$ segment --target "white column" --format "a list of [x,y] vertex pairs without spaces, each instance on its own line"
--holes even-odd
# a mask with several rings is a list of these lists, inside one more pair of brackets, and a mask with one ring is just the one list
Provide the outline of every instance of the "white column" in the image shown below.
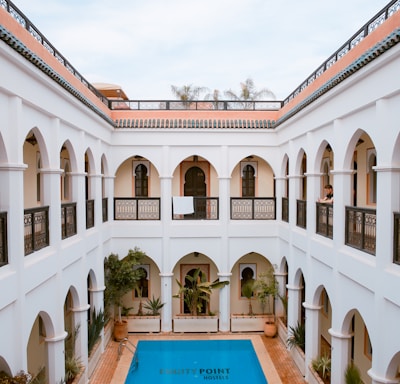
[[287,177],[275,177],[276,192],[275,196],[276,200],[275,209],[276,220],[281,220],[282,216],[282,197],[284,197],[286,178]]
[[105,176],[103,177],[104,181],[104,196],[101,197],[107,198],[108,221],[112,221],[114,217],[114,183],[115,177],[113,176]]
[[89,181],[91,185],[91,189],[92,193],[90,198],[94,200],[94,226],[97,227],[102,224],[102,175],[100,174],[92,174],[90,175],[89,176]]
[[[218,290],[220,291],[219,302],[219,331],[224,332],[230,332],[230,284]],[[218,273],[220,281],[226,281],[230,282],[231,273]]]
[[288,327],[296,327],[297,323],[301,322],[301,295],[303,287],[295,286],[287,284],[288,294]]
[[334,230],[333,235],[333,241],[336,249],[340,249],[345,242],[345,230],[337,230],[344,228],[346,219],[344,206],[353,206],[352,185],[352,179],[354,172],[353,170],[332,170],[331,173],[334,178],[334,188],[333,195],[334,193],[333,214],[333,226]]
[[[321,306],[318,306],[304,302],[302,306],[306,309],[305,318],[306,316],[305,344],[305,366],[308,367],[314,358],[318,357],[319,337],[319,317]],[[310,371],[306,368],[306,381],[310,379],[309,377]]]
[[41,169],[40,172],[42,175],[42,187],[42,206],[49,206],[49,241],[50,245],[54,246],[61,241],[61,208],[60,185],[60,175],[64,172],[60,169]]
[[[88,317],[87,312],[90,308],[89,304],[85,304],[80,307],[71,308],[71,310],[74,314],[74,321],[75,325],[79,324],[80,328],[79,329],[79,333],[75,342],[75,356],[80,357],[82,364],[86,367],[88,367]],[[88,372],[85,370],[85,374]]]
[[289,221],[291,227],[295,227],[296,226],[297,218],[297,201],[299,198],[301,181],[304,177],[300,175],[288,175],[289,181]]
[[[92,295],[91,296],[91,310],[95,309],[95,310],[97,314],[100,310],[104,311],[104,292],[106,287],[104,286],[94,288],[90,288],[88,294]],[[104,343],[104,327],[100,335],[101,336],[102,344],[102,350],[103,352],[106,346]],[[105,312],[104,315],[106,316]]]
[[352,334],[344,334],[340,332],[334,331],[331,327],[328,331],[331,336],[331,377],[337,378],[337,384],[344,384],[344,374],[349,361],[350,361],[350,351]]
[[165,303],[162,309],[161,314],[161,332],[172,332],[172,281],[173,273],[160,273],[161,281],[161,302]]
[[[229,250],[228,229],[230,218],[230,178],[227,173],[228,172],[227,159],[228,158],[226,145],[221,147],[223,166],[222,174],[219,178],[219,219],[221,231],[221,250],[220,248],[221,255],[218,266],[223,272],[219,272],[218,275],[221,281],[230,281],[231,274],[230,272],[231,268],[229,260]],[[219,330],[222,332],[230,332],[230,293],[231,287],[228,285],[220,289],[219,296]]]
[[316,232],[316,201],[320,196],[320,180],[322,174],[318,173],[316,174],[306,173],[305,175],[307,178],[307,230],[312,237]]
[[77,234],[81,234],[86,231],[86,206],[85,185],[85,181],[86,173],[70,173],[71,178],[72,190],[72,202],[76,202],[77,231]]
[[[274,275],[276,280],[278,284],[278,293],[280,297],[286,297],[286,283],[287,273],[275,272]],[[275,311],[275,315],[278,317],[287,316],[286,309],[283,305],[282,300],[279,298],[276,299]]]
[[48,378],[50,383],[57,383],[65,377],[65,364],[64,345],[64,341],[67,336],[67,332],[64,332],[57,336],[46,338],[45,341],[47,343],[48,369]]

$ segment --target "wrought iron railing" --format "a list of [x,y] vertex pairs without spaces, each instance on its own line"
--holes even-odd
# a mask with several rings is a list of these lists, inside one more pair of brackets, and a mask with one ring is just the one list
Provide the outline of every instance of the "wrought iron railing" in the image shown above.
[[24,209],[24,250],[25,256],[39,250],[49,245],[49,207],[48,206],[44,207],[40,207],[31,209]]
[[287,197],[282,197],[282,221],[289,222],[289,201]]
[[108,220],[108,198],[103,198],[102,201],[102,220],[103,222],[107,222]]
[[296,202],[297,207],[296,212],[296,225],[302,228],[306,229],[307,223],[306,219],[307,217],[307,201],[305,200],[297,200]]
[[69,62],[47,39],[36,27],[11,1],[7,0],[0,0],[0,6],[4,9],[24,28],[29,32],[31,36],[37,40],[50,54],[56,58],[58,62],[62,64],[70,73],[86,87],[98,97],[103,103],[107,105],[108,101],[106,97],[105,97],[84,78]]
[[94,207],[94,200],[86,200],[86,229],[88,229],[94,227],[94,216],[95,212]]
[[170,100],[109,100],[109,108],[113,110],[182,110],[231,110],[254,111],[275,111],[280,109],[282,105],[281,101],[272,100],[262,101],[241,101],[223,100],[219,101],[197,100],[190,101]]
[[400,264],[400,213],[394,213],[394,232],[393,253],[393,262],[397,264]]
[[160,220],[160,198],[156,197],[148,197],[132,198],[127,197],[123,198],[114,198],[114,220]]
[[2,266],[8,264],[8,248],[7,243],[8,245],[7,234],[7,212],[0,212],[0,266]]
[[173,214],[173,220],[219,220],[219,197],[201,197],[195,196],[193,198],[194,214]]
[[311,84],[323,73],[346,54],[355,47],[369,34],[373,31],[387,19],[400,9],[400,0],[393,0],[380,11],[361,28],[345,43],[333,54],[316,70],[302,83],[283,101],[283,106],[288,103]]
[[316,202],[316,233],[331,239],[333,238],[333,204],[326,203],[322,203]]
[[61,219],[62,239],[64,239],[70,237],[76,234],[77,232],[76,208],[76,203],[65,203],[61,205]]
[[276,220],[276,206],[275,202],[277,200],[273,197],[249,197],[239,198],[231,197],[231,220]]
[[376,249],[376,210],[372,209],[353,207],[346,207],[345,210],[346,217],[345,226],[345,244],[369,253],[375,255]]

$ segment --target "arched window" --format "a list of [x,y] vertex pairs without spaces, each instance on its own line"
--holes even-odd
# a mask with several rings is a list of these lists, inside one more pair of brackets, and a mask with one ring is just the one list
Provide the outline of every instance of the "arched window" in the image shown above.
[[255,170],[253,166],[249,164],[248,164],[243,167],[242,172],[242,197],[255,197]]
[[135,196],[138,197],[148,197],[148,171],[147,167],[143,164],[140,164],[136,166],[135,171]]

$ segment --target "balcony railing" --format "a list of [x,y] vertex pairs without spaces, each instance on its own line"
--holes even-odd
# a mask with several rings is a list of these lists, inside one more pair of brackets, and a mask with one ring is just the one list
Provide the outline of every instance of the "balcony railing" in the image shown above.
[[333,238],[333,204],[324,203],[320,203],[316,202],[316,233],[331,239]]
[[94,200],[87,200],[86,203],[86,229],[88,229],[94,227]]
[[7,212],[0,212],[0,266],[2,266],[8,264],[8,257],[7,236]]
[[192,214],[173,214],[173,220],[219,220],[219,197],[193,197],[194,213]]
[[39,250],[49,245],[49,206],[30,209],[24,210],[24,246],[25,256]]
[[160,198],[151,197],[147,198],[114,198],[114,220],[160,220]]
[[113,110],[170,110],[174,111],[185,110],[230,110],[253,111],[275,111],[280,109],[282,105],[281,101],[272,100],[260,101],[242,101],[222,100],[218,101],[196,100],[187,101],[173,100],[109,100],[109,107]]
[[395,213],[394,216],[394,243],[393,258],[393,262],[397,264],[400,264],[400,213]]
[[376,249],[376,209],[370,209],[354,207],[346,207],[345,210],[346,214],[345,231],[345,244],[369,253],[375,255]]
[[64,239],[72,236],[76,234],[77,232],[76,209],[76,203],[66,203],[61,205],[61,221],[62,235],[62,239]]
[[302,228],[306,229],[306,224],[307,224],[306,220],[307,214],[307,201],[305,200],[298,200],[296,201],[297,205],[296,224],[298,226]]
[[231,220],[276,220],[276,206],[274,197],[268,198],[258,198],[255,197],[251,198],[231,198]]
[[282,197],[282,221],[289,222],[289,202],[287,197]]
[[102,220],[103,222],[107,222],[108,220],[108,198],[103,198],[102,201]]

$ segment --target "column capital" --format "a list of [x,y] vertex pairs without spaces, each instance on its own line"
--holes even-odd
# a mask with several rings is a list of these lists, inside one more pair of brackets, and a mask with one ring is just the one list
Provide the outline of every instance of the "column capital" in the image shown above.
[[319,311],[322,307],[319,305],[310,304],[306,302],[303,302],[302,304],[305,309],[315,311]]
[[352,337],[354,335],[351,333],[346,333],[346,334],[339,331],[336,331],[331,328],[328,331],[328,332],[332,337],[340,339],[348,339]]
[[90,305],[88,304],[84,304],[86,305],[83,305],[79,307],[75,307],[71,308],[71,311],[74,312],[83,312],[87,311],[90,307]]
[[69,334],[65,331],[59,335],[51,337],[45,338],[45,342],[51,343],[55,343],[61,341],[63,341],[68,335]]
[[295,291],[299,291],[303,289],[303,287],[301,286],[296,286],[288,284],[287,283],[286,287],[288,290]]
[[174,276],[174,274],[172,273],[159,273],[159,276],[162,277],[170,277],[170,278]]
[[232,273],[228,272],[220,272],[222,273],[217,273],[217,277],[218,276],[222,278],[223,277],[230,278],[232,275]]

